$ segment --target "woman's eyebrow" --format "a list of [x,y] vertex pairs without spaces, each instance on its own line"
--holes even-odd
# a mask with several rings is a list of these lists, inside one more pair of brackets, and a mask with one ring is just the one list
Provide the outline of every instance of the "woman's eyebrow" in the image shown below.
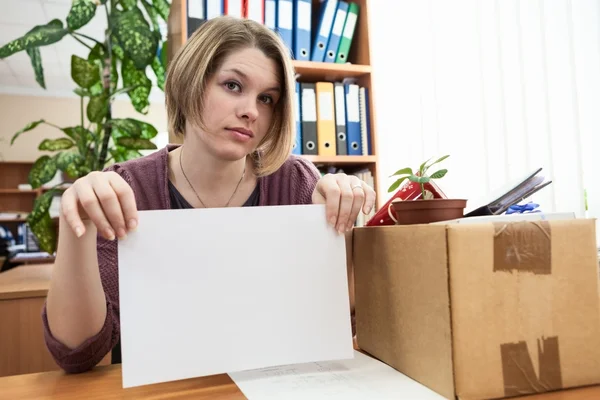
[[[244,79],[248,80],[249,79],[247,74],[236,68],[231,68],[223,71],[228,72],[232,72],[238,75]],[[281,92],[279,85],[272,87],[267,89],[266,91],[272,91]]]

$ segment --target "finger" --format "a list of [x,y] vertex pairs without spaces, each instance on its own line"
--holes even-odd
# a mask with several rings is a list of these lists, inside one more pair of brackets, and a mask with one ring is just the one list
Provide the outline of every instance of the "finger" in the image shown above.
[[376,194],[373,188],[370,187],[370,186],[363,182],[362,186],[365,191],[365,199],[363,209],[364,214],[369,214],[374,207],[375,205],[376,198]]
[[109,176],[102,174],[104,175],[98,175],[98,177],[92,181],[92,187],[97,197],[104,214],[112,229],[116,234],[118,238],[123,239],[126,235],[126,228],[125,221],[118,197],[107,178]]
[[82,221],[78,211],[77,200],[76,195],[73,189],[67,189],[61,197],[60,205],[60,209],[62,217],[67,224],[73,231],[77,237],[81,237],[85,232],[85,227]]
[[340,176],[337,183],[340,188],[340,202],[338,215],[337,228],[338,232],[342,233],[351,228],[348,227],[352,211],[354,199],[354,195],[350,183],[351,181],[348,176]]
[[326,207],[326,217],[328,222],[332,227],[336,227],[340,196],[339,187],[331,174],[327,174],[319,180],[315,192],[313,195],[313,202],[316,204],[324,203]]
[[96,226],[98,231],[108,240],[114,240],[115,236],[115,233],[105,215],[94,190],[90,184],[86,182],[77,186],[77,195],[79,203],[95,226]]
[[136,229],[138,222],[138,218],[137,207],[134,194],[132,188],[119,176],[115,174],[108,179],[111,186],[116,194],[119,201],[123,216],[124,219],[127,225],[127,229],[131,231]]
[[348,230],[352,228],[365,201],[365,192],[359,180],[358,183],[354,183],[351,187],[353,195],[353,202],[351,212],[348,223],[347,228]]

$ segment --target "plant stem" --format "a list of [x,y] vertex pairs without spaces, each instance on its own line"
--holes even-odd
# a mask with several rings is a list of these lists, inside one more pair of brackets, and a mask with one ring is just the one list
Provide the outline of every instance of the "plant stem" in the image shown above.
[[422,195],[422,199],[425,200],[425,193],[424,184],[422,183],[420,183],[421,191]]
[[101,42],[97,40],[96,39],[84,34],[77,32],[72,32],[72,35],[76,35],[87,39],[92,41],[98,44],[102,45],[102,42]]
[[[114,2],[111,0],[111,8],[109,11],[109,4],[105,4],[105,8],[107,20],[107,28],[105,32],[105,43],[107,54],[103,61],[104,66],[103,71],[103,88],[105,92],[109,94],[108,100],[108,110],[105,119],[106,122],[112,118],[112,112],[111,108],[113,99],[110,95],[111,86],[112,51],[111,32],[112,30],[110,12],[114,6]],[[108,147],[112,131],[110,124],[106,124],[103,126],[104,134],[98,160],[98,169],[102,170],[106,162]]]
[[72,33],[71,32],[71,36],[80,43],[86,47],[90,50],[94,49],[91,47],[76,36]]

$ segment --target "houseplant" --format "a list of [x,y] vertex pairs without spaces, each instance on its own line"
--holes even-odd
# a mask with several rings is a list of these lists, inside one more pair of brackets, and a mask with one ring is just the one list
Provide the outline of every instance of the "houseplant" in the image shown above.
[[427,223],[454,219],[462,217],[467,200],[458,199],[434,198],[433,194],[426,187],[434,180],[443,178],[447,173],[448,169],[440,169],[430,174],[429,173],[430,168],[447,159],[450,155],[445,155],[432,162],[429,159],[421,164],[418,170],[413,171],[410,167],[403,168],[394,173],[391,177],[398,177],[393,184],[389,187],[388,192],[395,191],[407,180],[419,186],[420,190],[420,194],[417,199],[405,201],[396,198],[390,205],[393,209],[396,216],[395,220],[397,225],[403,225]]
[[[43,119],[31,122],[12,136],[11,145],[21,135],[44,123],[62,132],[64,136],[57,139],[44,139],[37,148],[48,153],[41,156],[35,161],[28,178],[32,188],[39,188],[53,179],[58,173],[70,181],[83,176],[94,170],[102,170],[108,163],[123,161],[141,156],[140,150],[157,148],[151,140],[157,133],[156,128],[150,124],[131,118],[112,118],[111,106],[116,96],[126,93],[136,111],[141,114],[147,114],[152,83],[147,74],[148,69],[155,74],[158,87],[164,89],[166,64],[165,43],[161,43],[159,18],[167,22],[170,6],[168,0],[74,0],[64,22],[56,18],[46,24],[35,26],[24,35],[11,41],[0,48],[0,60],[24,50],[29,56],[38,84],[45,89],[44,70],[39,47],[55,44],[68,34],[90,50],[87,59],[71,55],[70,75],[77,86],[74,92],[80,99],[79,113],[80,117],[77,125],[61,127]],[[41,249],[52,254],[56,250],[56,226],[48,213],[53,197],[61,194],[65,187],[64,182],[46,190],[37,198],[27,221],[38,241]],[[99,11],[106,16],[107,28],[103,38],[96,39],[79,32]]]

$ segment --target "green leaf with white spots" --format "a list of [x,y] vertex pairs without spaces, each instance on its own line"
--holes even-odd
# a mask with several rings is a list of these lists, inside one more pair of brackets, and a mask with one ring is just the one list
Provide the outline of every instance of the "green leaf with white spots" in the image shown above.
[[157,37],[152,32],[142,13],[138,8],[115,14],[113,24],[113,29],[115,34],[127,57],[131,59],[137,69],[142,69],[149,65],[156,54],[158,43]]
[[100,82],[101,72],[98,61],[89,61],[72,54],[71,59],[71,76],[74,82],[82,88],[90,89],[94,85]]
[[68,28],[72,30],[76,30],[84,26],[93,19],[96,11],[96,5],[94,1],[90,0],[74,0],[72,4],[68,15],[67,16],[66,20]]
[[148,139],[137,138],[121,137],[115,142],[120,146],[127,148],[125,149],[136,150],[150,150],[157,149],[156,145]]
[[38,150],[45,151],[54,151],[65,150],[73,147],[75,144],[73,141],[67,138],[60,138],[58,139],[44,139],[38,147]]
[[53,179],[57,171],[57,167],[54,158],[47,155],[45,155],[38,158],[34,163],[29,173],[28,179],[30,184],[34,189],[39,187]]
[[69,31],[63,27],[63,23],[59,19],[55,19],[44,25],[40,25],[36,26],[22,37],[12,40],[0,48],[0,60],[13,54],[21,51],[55,43],[61,40]]
[[90,122],[99,123],[104,119],[108,112],[109,106],[109,102],[107,96],[102,95],[91,97],[89,102],[87,106],[87,117]]
[[131,59],[126,58],[122,63],[122,71],[121,71],[124,87],[135,87],[127,93],[131,100],[132,104],[136,111],[145,114],[148,112],[149,104],[149,97],[152,85],[151,80],[146,75],[145,71],[137,69]]
[[10,144],[13,145],[18,136],[22,135],[21,134],[34,129],[35,128],[39,125],[46,122],[43,118],[39,120],[31,122],[28,124],[23,128],[14,134],[11,140]]

